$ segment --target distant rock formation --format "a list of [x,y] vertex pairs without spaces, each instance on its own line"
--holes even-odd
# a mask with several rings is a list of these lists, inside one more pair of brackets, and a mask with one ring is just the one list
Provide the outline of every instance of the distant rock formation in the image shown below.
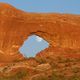
[[[17,58],[18,58],[18,54],[19,56],[21,55],[17,53],[19,53],[18,50],[23,43],[27,38],[28,36],[32,34],[36,34],[42,37],[50,43],[50,48],[51,46],[61,48],[78,49],[80,49],[80,15],[65,14],[49,13],[43,14],[45,13],[30,13],[19,10],[8,4],[2,3],[0,3],[0,57],[1,55],[0,60],[0,62],[3,61],[5,62],[7,58],[7,61],[13,61]],[[21,59],[23,59],[23,57],[19,57]],[[6,58],[5,60],[3,59]],[[48,49],[50,49],[49,47]],[[16,55],[17,57],[15,57]]]

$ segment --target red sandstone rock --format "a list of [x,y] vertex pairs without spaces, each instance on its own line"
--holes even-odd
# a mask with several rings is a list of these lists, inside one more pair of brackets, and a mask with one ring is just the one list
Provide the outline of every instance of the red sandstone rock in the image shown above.
[[42,37],[47,40],[50,44],[50,46],[58,47],[62,48],[79,49],[80,49],[80,15],[63,14],[55,14],[57,13],[45,14],[29,13],[21,11],[8,4],[2,3],[0,3],[0,44],[1,42],[0,47],[0,55],[2,55],[4,59],[5,54],[11,57],[12,54],[12,56],[19,52],[18,51],[19,47],[23,44],[24,40],[26,40],[28,36],[32,34],[36,34]]
[[[65,73],[64,69],[70,73],[72,74],[76,72],[75,71],[73,72],[70,71],[76,66],[79,69],[80,65],[79,67],[80,59],[79,61],[80,55],[80,15],[64,14],[50,13],[42,14],[34,13],[30,13],[19,10],[8,4],[2,3],[0,3],[0,64],[1,62],[0,66],[1,66],[3,66],[4,70],[3,70],[4,72],[2,73],[1,73],[2,71],[0,71],[0,80],[3,74],[3,76],[4,78],[2,79],[6,79],[4,76],[4,75],[8,75],[5,73],[6,70],[10,71],[11,69],[12,68],[13,72],[9,72],[8,71],[9,76],[11,73],[14,74],[16,69],[17,70],[21,70],[17,67],[20,67],[22,70],[23,73],[23,69],[22,67],[23,65],[25,69],[26,67],[29,72],[29,74],[28,78],[27,75],[24,79],[20,79],[23,80],[29,80],[33,73],[33,77],[37,76],[35,75],[39,75],[39,76],[45,74],[44,75],[48,77],[44,70],[43,69],[43,74],[37,71],[37,68],[41,69],[40,70],[46,66],[46,68],[50,66],[51,65],[52,69],[48,73],[53,70],[54,73],[58,73],[65,76],[64,71]],[[38,35],[42,37],[50,43],[50,47],[41,52],[36,55],[35,59],[31,58],[32,59],[26,59],[25,61],[24,57],[20,54],[18,50],[23,43],[27,38],[30,34],[31,35],[34,34]],[[77,75],[79,75],[80,74],[79,70],[78,71]],[[51,75],[50,75],[48,80],[50,80]],[[6,64],[7,68],[4,68]],[[0,67],[0,70],[2,70],[2,68]],[[46,63],[49,65],[45,65]],[[15,65],[15,69],[12,67],[14,67]],[[63,65],[65,66],[60,66]],[[39,67],[35,67],[36,66],[37,66]],[[11,75],[10,78],[11,80]],[[43,64],[44,62],[45,64]],[[29,68],[28,66],[29,64]],[[27,79],[25,78],[27,77]]]

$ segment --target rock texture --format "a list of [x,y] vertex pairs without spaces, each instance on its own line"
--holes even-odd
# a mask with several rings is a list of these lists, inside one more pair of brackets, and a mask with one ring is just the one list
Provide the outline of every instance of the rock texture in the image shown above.
[[[80,80],[80,64],[79,66],[80,60],[80,15],[65,14],[49,13],[44,14],[40,13],[30,13],[19,10],[8,4],[2,3],[0,3],[0,80],[14,80],[13,78],[15,78],[15,80],[44,80],[66,80],[73,80],[73,78]],[[23,43],[28,37],[29,35],[33,35],[31,34],[35,34],[42,37],[47,41],[50,43],[50,47],[41,52],[37,54],[35,58],[27,59],[23,59],[25,58],[21,55],[20,54],[18,50]],[[47,74],[49,73],[50,75]],[[49,67],[49,71],[48,69]],[[74,76],[75,75],[77,76]]]

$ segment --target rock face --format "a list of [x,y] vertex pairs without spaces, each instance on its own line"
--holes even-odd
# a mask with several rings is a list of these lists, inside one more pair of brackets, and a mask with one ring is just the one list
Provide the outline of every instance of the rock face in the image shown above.
[[19,47],[23,44],[24,40],[26,40],[28,36],[32,34],[36,34],[42,37],[47,40],[50,44],[50,46],[65,48],[76,49],[80,49],[80,35],[79,37],[80,33],[80,15],[61,14],[43,14],[29,13],[21,11],[15,8],[8,4],[2,3],[0,3],[0,54],[4,59],[5,54],[9,56],[16,55],[14,54],[18,53],[18,51]]
[[[80,64],[79,66],[80,60],[80,15],[64,14],[50,13],[45,14],[29,13],[19,10],[8,4],[2,3],[0,3],[0,80],[5,79],[3,80],[10,79],[8,80],[13,80],[13,78],[20,80],[36,80],[40,79],[41,80],[45,79],[48,80],[56,80],[54,79],[61,80],[59,79],[63,80],[67,79],[68,80],[74,80],[71,78],[74,78],[80,80]],[[27,38],[29,35],[33,35],[31,34],[35,34],[43,38],[50,43],[50,47],[41,52],[37,54],[35,58],[26,59],[21,55],[20,54],[18,50],[23,43]],[[77,77],[73,76],[76,75],[77,75]],[[27,73],[25,72],[26,70],[27,72]],[[50,74],[50,75],[47,74],[51,73]],[[21,76],[21,77],[19,76],[20,74]],[[42,75],[42,79],[41,77]]]

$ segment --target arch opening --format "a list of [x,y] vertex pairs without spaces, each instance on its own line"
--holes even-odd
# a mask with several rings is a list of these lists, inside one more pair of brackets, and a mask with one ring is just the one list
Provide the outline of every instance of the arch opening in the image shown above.
[[19,52],[25,57],[35,57],[36,55],[36,54],[49,47],[49,44],[46,40],[39,36],[35,35],[30,35],[27,40],[24,41],[23,45],[19,48]]

